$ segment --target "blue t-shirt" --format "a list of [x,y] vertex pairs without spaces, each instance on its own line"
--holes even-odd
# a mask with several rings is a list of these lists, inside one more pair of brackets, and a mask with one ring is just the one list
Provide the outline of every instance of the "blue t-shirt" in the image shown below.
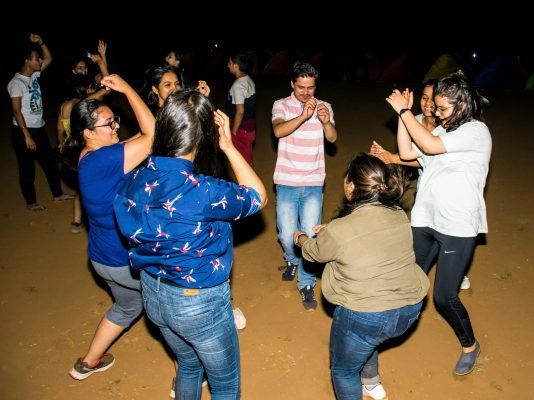
[[113,145],[103,147],[93,152],[88,153],[79,161],[78,172],[81,196],[83,204],[88,216],[90,226],[88,238],[88,253],[90,259],[110,267],[116,267],[128,265],[128,247],[127,243],[120,234],[113,211],[113,202],[120,186],[128,178],[129,174],[124,174],[124,142]]
[[254,214],[260,209],[261,201],[258,193],[253,189],[208,176],[193,174],[194,166],[192,162],[180,158],[154,157],[148,159],[147,165],[138,169],[119,191],[114,203],[115,212],[120,229],[131,245],[130,254],[130,265],[136,269],[141,269],[155,276],[163,277],[181,286],[189,288],[213,287],[227,280],[231,270],[233,259],[233,243],[231,221]]

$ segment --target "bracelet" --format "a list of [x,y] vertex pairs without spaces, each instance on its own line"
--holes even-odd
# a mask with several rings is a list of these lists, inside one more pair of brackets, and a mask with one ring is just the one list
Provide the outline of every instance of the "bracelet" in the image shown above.
[[398,113],[398,116],[401,117],[403,113],[408,112],[406,111],[411,111],[411,109],[409,108],[405,108],[401,109]]
[[300,238],[301,236],[305,236],[307,237],[309,236],[305,233],[301,233],[296,237],[294,242],[295,246],[301,247],[300,242]]

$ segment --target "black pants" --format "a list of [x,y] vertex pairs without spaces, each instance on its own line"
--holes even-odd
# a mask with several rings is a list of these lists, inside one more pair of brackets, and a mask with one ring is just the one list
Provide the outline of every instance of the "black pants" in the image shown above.
[[27,149],[23,132],[19,127],[13,126],[12,137],[12,144],[16,154],[19,172],[19,184],[24,198],[27,204],[32,204],[36,203],[35,177],[35,160],[39,163],[44,172],[53,197],[58,197],[63,194],[60,182],[58,167],[48,138],[44,128],[28,128],[32,138],[36,144],[36,151],[31,151]]
[[476,237],[457,237],[445,235],[427,227],[412,227],[413,234],[414,248],[417,263],[427,274],[437,254],[437,261],[434,288],[434,299],[435,303],[453,329],[463,347],[469,347],[475,344],[475,337],[468,313],[457,294],[462,280],[472,259],[476,241]]

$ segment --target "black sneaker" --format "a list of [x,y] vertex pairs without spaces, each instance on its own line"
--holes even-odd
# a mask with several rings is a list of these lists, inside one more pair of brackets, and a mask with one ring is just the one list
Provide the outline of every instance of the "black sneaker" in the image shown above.
[[314,294],[313,287],[309,286],[307,286],[301,289],[299,289],[300,294],[301,294],[303,305],[306,310],[315,310],[317,306],[317,302]]
[[69,375],[73,378],[78,380],[82,380],[88,378],[92,374],[96,372],[101,372],[105,371],[113,366],[115,360],[113,355],[109,353],[105,353],[100,359],[98,363],[93,367],[89,367],[87,363],[80,358],[76,362],[71,370],[70,369]]
[[285,281],[293,281],[295,277],[297,271],[298,265],[296,264],[292,264],[288,261],[287,264],[282,275],[282,280]]

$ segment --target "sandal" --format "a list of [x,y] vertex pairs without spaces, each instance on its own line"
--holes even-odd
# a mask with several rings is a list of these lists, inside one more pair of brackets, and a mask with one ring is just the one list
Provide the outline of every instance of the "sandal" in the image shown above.
[[54,197],[54,200],[57,201],[64,201],[71,200],[75,198],[75,196],[67,194],[62,194],[62,195],[58,197]]
[[32,203],[34,204],[29,204],[26,206],[26,210],[33,212],[41,212],[46,210],[46,207],[37,203]]

